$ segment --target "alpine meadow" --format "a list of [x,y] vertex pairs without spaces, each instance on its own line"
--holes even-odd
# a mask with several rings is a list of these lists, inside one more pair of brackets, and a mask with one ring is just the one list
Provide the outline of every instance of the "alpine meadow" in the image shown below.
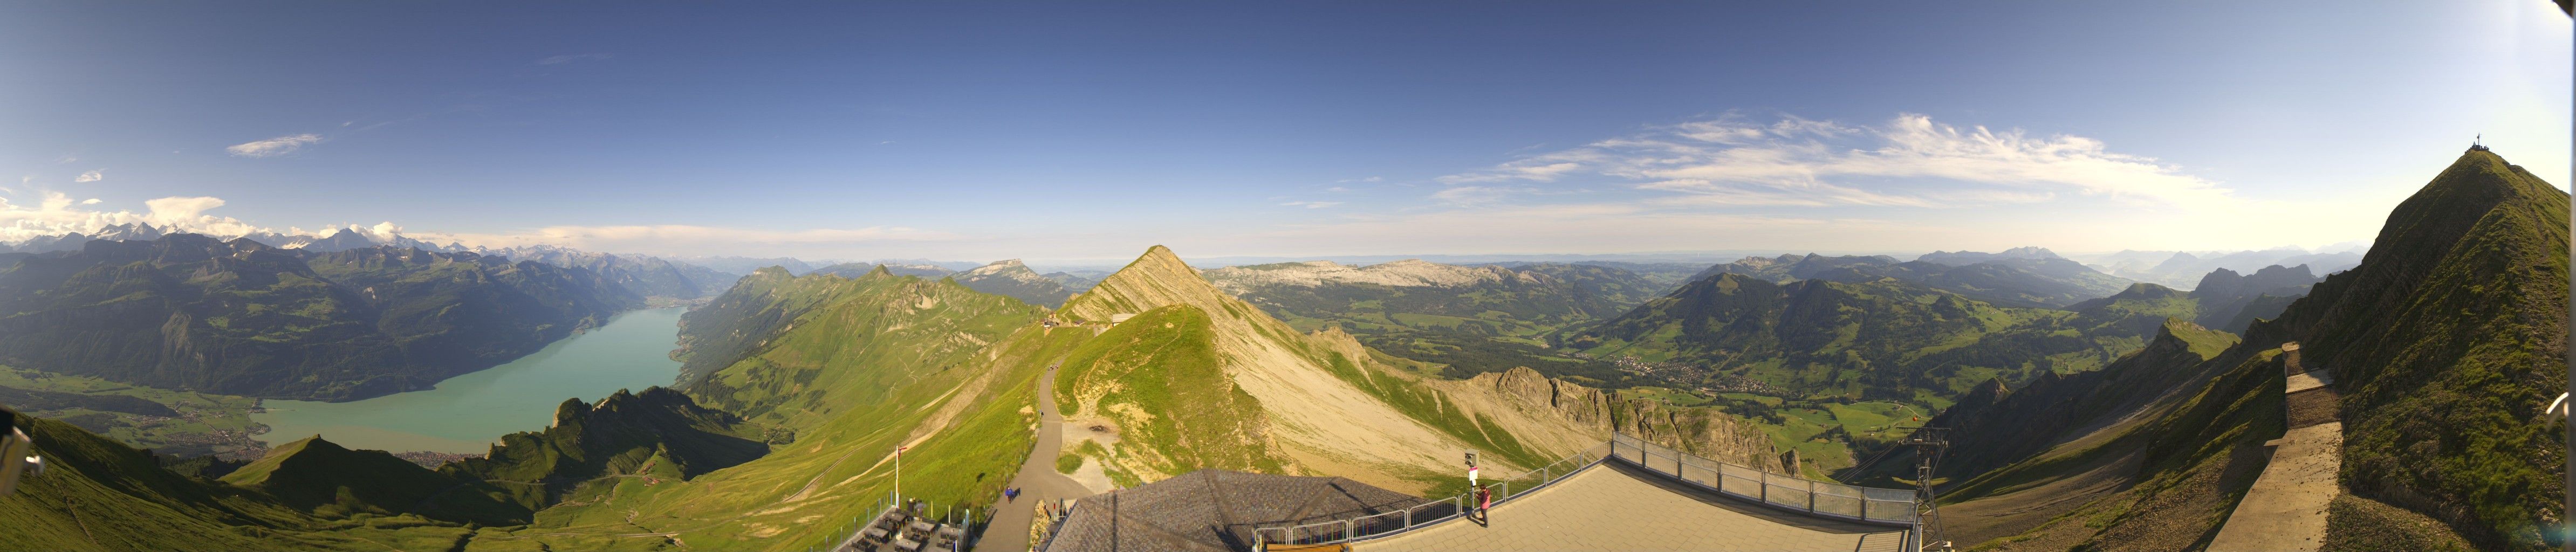
[[0,5],[0,169],[0,294],[0,551],[1251,552],[1545,551],[2216,552],[2576,552],[2570,292],[2576,259],[2576,9],[2559,2],[2123,4],[1933,3],[948,3],[156,4],[46,1]]

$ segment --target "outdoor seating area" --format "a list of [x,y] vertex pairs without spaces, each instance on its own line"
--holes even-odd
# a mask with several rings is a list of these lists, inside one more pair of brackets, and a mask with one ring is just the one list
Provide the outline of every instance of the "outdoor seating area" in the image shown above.
[[846,543],[838,552],[892,552],[961,551],[966,549],[965,539],[968,529],[961,524],[951,523],[923,513],[924,508],[918,502],[899,507],[889,507],[860,529],[855,537]]

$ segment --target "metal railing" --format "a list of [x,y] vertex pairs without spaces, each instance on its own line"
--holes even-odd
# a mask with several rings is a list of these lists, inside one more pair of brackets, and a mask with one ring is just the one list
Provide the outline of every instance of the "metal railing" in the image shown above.
[[1710,460],[1623,434],[1615,434],[1610,444],[1611,457],[1638,467],[1664,474],[1703,488],[1780,509],[1812,515],[1881,524],[1911,526],[1915,521],[1915,490],[1870,488],[1813,480]]
[[[1477,489],[1393,511],[1300,524],[1254,528],[1255,550],[1271,544],[1326,544],[1357,541],[1384,537],[1457,518],[1468,512],[1479,499]],[[1479,486],[1492,491],[1492,504],[1497,505],[1544,487],[1608,457],[1611,451],[1609,443],[1581,451],[1552,463],[1509,477],[1488,481]]]

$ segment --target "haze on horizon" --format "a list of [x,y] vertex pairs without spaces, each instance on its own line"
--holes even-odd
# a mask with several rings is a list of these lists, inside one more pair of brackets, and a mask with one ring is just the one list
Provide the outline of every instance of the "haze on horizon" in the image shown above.
[[752,10],[730,5],[496,5],[470,12],[419,5],[287,3],[149,5],[54,2],[0,6],[0,122],[0,171],[0,242],[139,221],[207,233],[364,231],[496,247],[542,243],[611,252],[823,258],[1122,259],[1160,243],[1191,257],[1741,251],[1895,252],[2044,246],[2064,252],[2315,247],[2370,239],[2388,212],[2480,134],[2499,154],[2564,187],[2570,179],[2571,27],[2547,2],[2499,1],[2379,6],[2336,3],[2213,5],[2186,15],[2147,5],[1775,5],[1629,4],[1614,12],[1586,6],[1374,4],[844,5]]

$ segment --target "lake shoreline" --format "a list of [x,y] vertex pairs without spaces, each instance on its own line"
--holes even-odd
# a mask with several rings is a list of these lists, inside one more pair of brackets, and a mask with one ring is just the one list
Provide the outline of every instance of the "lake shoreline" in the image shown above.
[[684,307],[629,310],[503,365],[447,378],[432,388],[345,402],[262,399],[252,419],[271,429],[252,438],[272,446],[315,435],[350,448],[394,451],[424,458],[487,454],[490,446],[511,433],[541,430],[550,425],[555,408],[568,399],[596,400],[619,390],[671,385],[678,375],[679,363],[670,359]]

